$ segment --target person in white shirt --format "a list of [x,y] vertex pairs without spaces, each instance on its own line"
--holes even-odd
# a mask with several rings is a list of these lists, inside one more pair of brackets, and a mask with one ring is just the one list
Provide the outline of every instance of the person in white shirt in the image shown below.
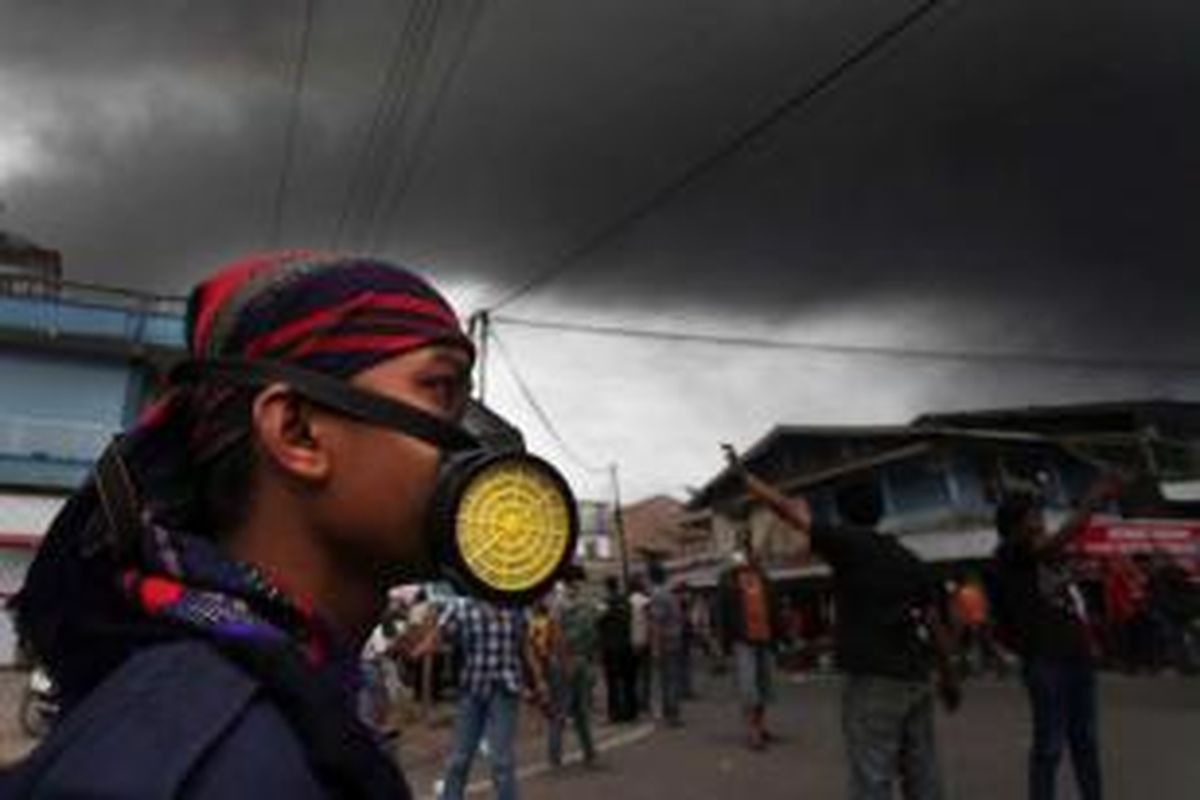
[[636,578],[631,581],[631,590],[629,598],[631,613],[630,635],[636,674],[636,689],[637,709],[639,714],[650,710],[652,664],[651,660],[648,609],[650,599],[641,580]]

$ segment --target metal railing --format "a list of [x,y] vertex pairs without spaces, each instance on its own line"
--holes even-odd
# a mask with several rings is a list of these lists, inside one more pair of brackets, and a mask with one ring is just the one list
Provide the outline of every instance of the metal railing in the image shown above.
[[169,348],[184,348],[184,322],[186,298],[145,293],[94,284],[21,274],[0,274],[0,327],[15,328],[41,334],[51,338],[63,335],[116,339],[135,344],[146,344]]

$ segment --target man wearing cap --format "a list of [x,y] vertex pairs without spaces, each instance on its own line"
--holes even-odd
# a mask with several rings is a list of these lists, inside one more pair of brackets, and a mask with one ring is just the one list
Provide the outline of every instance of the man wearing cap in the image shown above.
[[464,438],[457,424],[467,403],[473,350],[448,303],[425,280],[404,269],[375,259],[299,251],[255,256],[233,263],[196,288],[188,302],[187,335],[191,361],[153,408],[103,455],[92,478],[69,500],[46,536],[17,601],[17,624],[62,691],[64,717],[29,760],[0,780],[0,797],[289,797],[409,797],[408,784],[354,712],[359,652],[386,604],[387,588],[428,560],[427,519],[444,452]]

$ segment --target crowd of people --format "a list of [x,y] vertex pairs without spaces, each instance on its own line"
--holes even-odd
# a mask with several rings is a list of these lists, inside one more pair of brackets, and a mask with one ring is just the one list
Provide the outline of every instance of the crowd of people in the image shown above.
[[575,733],[585,767],[597,761],[592,718],[601,679],[609,723],[622,724],[654,716],[668,726],[682,726],[681,702],[694,695],[690,675],[692,615],[698,607],[689,593],[669,588],[662,565],[652,564],[646,574],[649,586],[639,576],[626,593],[615,576],[607,579],[603,598],[587,591],[584,571],[576,566],[566,573],[557,591],[526,609],[499,606],[482,600],[448,595],[432,601],[423,589],[408,602],[399,597],[364,647],[360,709],[365,721],[384,737],[397,734],[394,712],[398,697],[425,708],[452,692],[457,695],[454,734],[441,791],[444,798],[460,798],[476,752],[486,749],[497,796],[506,799],[516,796],[514,745],[522,700],[545,719],[547,760],[555,768],[563,764],[564,736],[569,725]]
[[[1053,798],[1059,762],[1069,752],[1081,799],[1102,798],[1095,669],[1106,660],[1120,664],[1126,654],[1122,628],[1157,620],[1159,654],[1172,648],[1166,622],[1193,619],[1195,590],[1173,562],[1162,559],[1114,560],[1098,575],[1104,603],[1122,589],[1129,595],[1100,622],[1094,611],[1095,564],[1084,570],[1069,548],[1091,513],[1120,493],[1119,480],[1103,478],[1054,534],[1047,531],[1039,498],[1015,492],[998,505],[996,521],[1000,544],[991,563],[978,572],[944,581],[895,537],[877,532],[883,502],[872,482],[848,482],[837,488],[838,527],[816,525],[804,499],[785,496],[746,470],[733,452],[729,458],[751,494],[799,534],[803,559],[815,553],[832,569],[834,619],[832,643],[837,668],[843,675],[842,720],[851,799],[891,798],[896,787],[906,799],[939,798],[943,795],[933,720],[938,701],[951,713],[962,703],[962,679],[987,669],[1002,677],[1018,670],[1027,691],[1033,721],[1028,772],[1030,798]],[[703,594],[682,581],[671,585],[661,563],[652,562],[624,588],[616,576],[606,577],[602,595],[594,594],[580,569],[571,570],[558,593],[534,606],[521,622],[501,626],[513,643],[498,649],[479,633],[467,635],[458,727],[443,796],[457,799],[466,770],[486,728],[497,796],[513,798],[511,711],[497,711],[500,723],[483,722],[476,707],[478,652],[506,652],[513,662],[495,674],[511,705],[523,693],[547,720],[547,756],[551,765],[561,765],[565,728],[573,726],[585,766],[597,763],[592,708],[603,707],[611,724],[627,723],[648,716],[671,728],[684,725],[684,702],[695,695],[692,675],[700,659],[713,674],[732,670],[748,749],[761,752],[776,740],[768,721],[778,666],[810,630],[798,605],[773,583],[746,534],[713,588]],[[454,631],[453,615],[443,616],[442,630]],[[603,703],[597,704],[596,685],[603,684]],[[497,620],[514,612],[497,610]]]

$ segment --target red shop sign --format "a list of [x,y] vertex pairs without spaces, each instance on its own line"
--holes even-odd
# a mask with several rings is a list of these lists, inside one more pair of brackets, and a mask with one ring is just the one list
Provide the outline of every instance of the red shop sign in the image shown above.
[[1155,553],[1173,556],[1178,559],[1200,559],[1200,520],[1150,519],[1130,519],[1093,517],[1074,542],[1074,548],[1087,555],[1096,556],[1117,555],[1130,556]]

